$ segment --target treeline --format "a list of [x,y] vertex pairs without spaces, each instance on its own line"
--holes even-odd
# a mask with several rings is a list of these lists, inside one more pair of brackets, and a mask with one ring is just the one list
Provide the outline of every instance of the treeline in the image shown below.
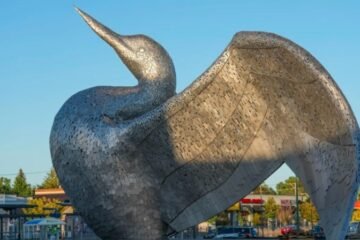
[[[47,174],[42,183],[38,185],[33,186],[27,182],[25,174],[22,169],[20,169],[12,184],[11,179],[4,177],[0,177],[0,194],[15,194],[19,196],[26,197],[32,196],[35,189],[48,188],[58,188],[60,185],[58,178],[54,169],[52,168]],[[275,195],[295,195],[295,187],[297,183],[298,191],[299,195],[307,194],[305,193],[302,183],[299,180],[298,182],[296,177],[290,177],[284,181],[280,182],[276,185],[275,189],[269,186],[265,183],[263,183],[253,190],[252,194]]]
[[[263,183],[253,190],[251,194],[276,195],[295,195],[297,190],[300,196],[305,197],[305,201],[300,201],[299,206],[300,216],[305,220],[314,222],[318,221],[319,217],[317,212],[314,206],[311,202],[301,182],[295,177],[290,177],[284,181],[280,182],[276,185],[275,189],[269,186],[265,183]],[[52,168],[47,174],[41,184],[33,186],[27,182],[25,174],[22,169],[20,169],[12,184],[11,179],[4,177],[0,177],[0,194],[14,194],[23,197],[33,197],[35,189],[59,188],[60,184],[58,178],[54,169]],[[254,214],[253,219],[254,225],[260,224],[260,219],[265,216],[268,219],[277,219],[282,223],[288,223],[292,221],[294,217],[294,209],[288,209],[280,208],[275,202],[273,198],[270,198],[264,205],[264,216],[261,216],[257,213]],[[38,198],[36,199],[29,199],[29,203],[39,206],[38,207],[23,211],[28,214],[47,214],[51,213],[47,209],[55,209],[59,212],[64,209],[59,205],[59,201],[55,199]],[[227,218],[227,213],[223,212],[218,215],[213,217],[212,219],[220,222]],[[360,220],[360,210],[354,209],[352,220]]]
[[55,170],[52,168],[47,174],[42,183],[39,185],[32,186],[32,185],[28,183],[24,172],[21,168],[19,171],[16,176],[12,184],[11,179],[4,177],[0,177],[0,194],[14,194],[18,196],[25,197],[29,197],[34,195],[34,191],[35,189],[44,188],[58,188],[60,185]]
[[276,185],[275,189],[269,186],[265,183],[263,183],[256,188],[252,191],[253,194],[274,195],[295,195],[296,193],[296,188],[297,190],[299,195],[303,195],[306,194],[302,183],[296,177],[292,176],[290,177],[284,181],[280,182]]
[[[0,194],[15,194],[19,196],[26,197],[32,196],[35,189],[48,188],[58,188],[60,185],[58,178],[54,169],[52,168],[47,174],[42,183],[38,185],[33,186],[27,182],[25,174],[22,169],[20,169],[12,184],[11,179],[4,177],[0,177]],[[251,192],[254,194],[273,195],[295,195],[296,187],[297,183],[298,194],[302,195],[306,194],[302,184],[296,177],[290,177],[284,181],[280,182],[276,185],[275,189],[269,186],[264,182]]]

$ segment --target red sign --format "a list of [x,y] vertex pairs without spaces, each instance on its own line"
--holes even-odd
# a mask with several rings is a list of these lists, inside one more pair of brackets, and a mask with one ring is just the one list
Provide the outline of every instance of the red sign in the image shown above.
[[243,198],[245,199],[241,199],[240,202],[243,204],[263,204],[264,200],[259,198],[252,198],[254,199],[248,198]]
[[360,201],[356,201],[354,205],[354,209],[360,209]]
[[285,199],[281,199],[280,202],[281,202],[281,206],[288,207],[292,206],[291,205],[291,201],[287,199],[283,200]]

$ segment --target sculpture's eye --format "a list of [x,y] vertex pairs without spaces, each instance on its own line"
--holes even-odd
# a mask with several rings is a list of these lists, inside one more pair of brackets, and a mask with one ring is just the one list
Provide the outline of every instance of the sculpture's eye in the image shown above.
[[138,57],[142,59],[144,59],[146,55],[145,53],[145,49],[143,48],[139,48],[136,54],[137,56]]

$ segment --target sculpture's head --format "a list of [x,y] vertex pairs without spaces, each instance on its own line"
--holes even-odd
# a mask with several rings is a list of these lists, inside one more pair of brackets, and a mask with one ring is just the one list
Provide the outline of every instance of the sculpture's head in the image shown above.
[[144,35],[135,35],[129,36],[119,35],[100,23],[80,9],[76,8],[78,12],[95,33],[98,35],[111,46],[112,46],[124,63],[138,80],[140,85],[154,85],[158,87],[163,83],[172,86],[175,91],[175,85],[176,77],[173,63],[169,55],[163,47],[152,39]]

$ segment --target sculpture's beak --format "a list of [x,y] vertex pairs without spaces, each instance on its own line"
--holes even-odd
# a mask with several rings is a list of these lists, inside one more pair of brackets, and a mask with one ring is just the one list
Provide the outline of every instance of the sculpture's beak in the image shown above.
[[92,17],[83,11],[78,8],[74,7],[79,14],[95,33],[99,36],[111,46],[113,47],[125,64],[127,64],[129,60],[131,60],[133,53],[130,46],[124,41],[125,37],[120,35],[103,25]]

